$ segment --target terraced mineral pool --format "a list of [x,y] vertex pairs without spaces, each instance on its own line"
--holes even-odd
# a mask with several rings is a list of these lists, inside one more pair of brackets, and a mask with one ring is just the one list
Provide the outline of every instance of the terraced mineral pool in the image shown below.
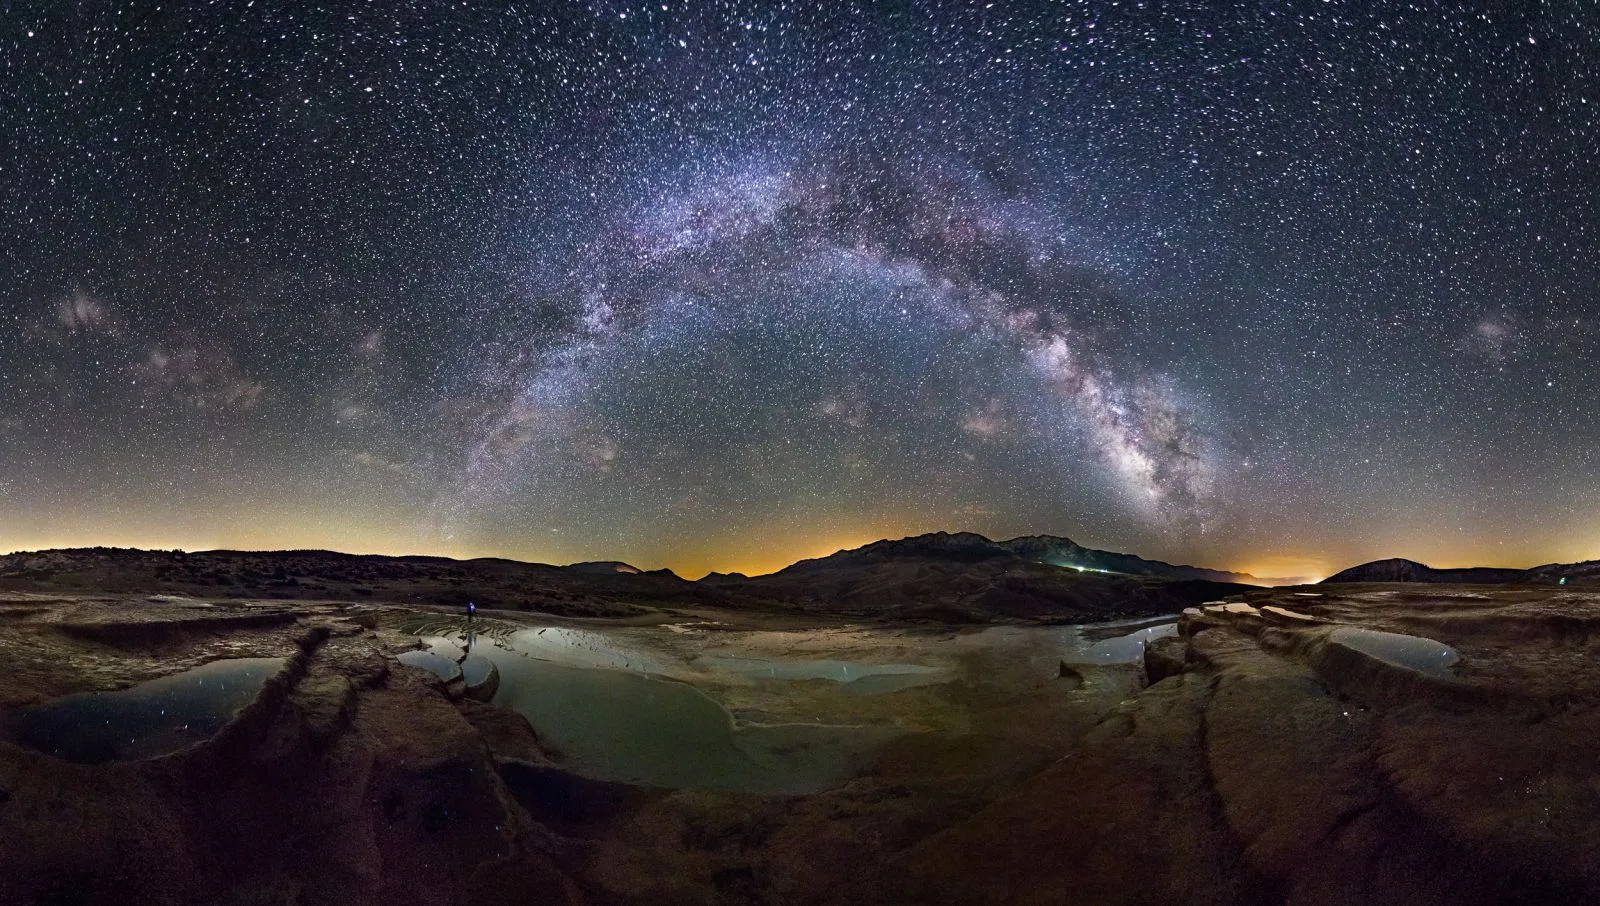
[[397,655],[397,659],[404,665],[429,671],[441,679],[451,681],[462,674],[461,667],[452,659],[435,651],[418,649],[406,651]]
[[1350,627],[1340,627],[1331,634],[1330,641],[1340,643],[1377,659],[1434,676],[1446,677],[1451,675],[1450,667],[1459,661],[1459,656],[1454,649],[1435,640],[1416,636]]
[[243,658],[214,661],[195,668],[116,691],[73,694],[18,710],[5,720],[11,737],[20,744],[72,762],[89,764],[149,758],[178,751],[209,738],[229,722],[238,710],[253,701],[266,679],[283,667],[283,658]]
[[[1098,664],[1139,663],[1143,656],[1144,648],[1151,642],[1159,638],[1177,635],[1176,621],[1155,623],[1146,620],[1103,624],[1091,624],[1073,627],[1075,634],[1069,638],[1068,650],[1063,653],[1062,660],[1076,664]],[[1138,629],[1109,637],[1100,638],[1106,631],[1124,628],[1133,625],[1139,625]],[[1174,620],[1169,617],[1163,620]]]
[[460,646],[441,639],[434,640],[428,649],[411,650],[402,652],[395,657],[403,664],[428,671],[446,682],[461,679],[469,691],[481,688],[491,690],[497,686],[494,665],[476,652],[476,637],[468,635],[465,652]]
[[[697,788],[775,794],[811,793],[835,787],[853,775],[872,751],[903,732],[891,728],[805,724],[736,726],[726,709],[693,686],[639,672],[632,654],[605,644],[592,646],[595,634],[547,636],[530,652],[514,647],[526,634],[475,646],[473,652],[494,663],[502,678],[493,702],[522,713],[561,764],[577,773],[600,779],[669,788]],[[615,662],[621,669],[560,663],[534,655],[555,649],[577,660]],[[449,639],[433,639],[434,644],[453,642]],[[580,654],[566,644],[576,641]]]

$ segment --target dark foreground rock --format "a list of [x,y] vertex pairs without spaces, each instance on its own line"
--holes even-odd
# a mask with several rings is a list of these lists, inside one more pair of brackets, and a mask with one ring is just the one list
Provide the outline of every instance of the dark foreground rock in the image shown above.
[[315,903],[574,902],[578,895],[553,860],[554,838],[514,802],[478,729],[456,704],[406,670],[392,670],[386,648],[357,626],[305,618],[281,637],[254,637],[248,644],[293,652],[282,671],[267,682],[256,700],[216,736],[188,750],[150,760],[89,765],[67,763],[32,750],[0,741],[0,866],[0,903]]
[[957,729],[904,735],[882,749],[854,780],[828,793],[791,797],[635,787],[574,776],[549,757],[525,719],[392,659],[407,639],[385,628],[401,618],[370,608],[0,597],[0,649],[15,669],[0,676],[0,717],[67,693],[124,685],[221,657],[283,657],[252,703],[210,739],[167,756],[90,765],[66,762],[0,737],[0,903],[318,904],[322,903],[877,904],[1491,904],[1600,902],[1600,793],[1592,742],[1600,736],[1599,595],[1542,588],[1324,588],[1252,593],[1184,612],[1178,638],[1156,640],[1139,667],[974,661],[969,680],[941,692],[970,704],[971,722]]
[[[1528,594],[1497,599],[1483,594],[1452,602],[1374,593],[1278,598],[1276,613],[1240,605],[1186,614],[1181,660],[1168,648],[1153,659],[1167,676],[1108,716],[1076,751],[966,820],[896,855],[869,898],[879,902],[1063,903],[1600,903],[1600,784],[1593,769],[1592,741],[1600,730],[1600,679],[1584,666],[1597,652],[1587,630],[1600,624],[1600,598]],[[1353,651],[1334,637],[1348,623],[1398,632],[1422,632],[1460,647],[1463,660],[1448,676],[1436,676]],[[1567,620],[1559,643],[1545,631],[1553,608]],[[987,881],[970,875],[980,865]]]

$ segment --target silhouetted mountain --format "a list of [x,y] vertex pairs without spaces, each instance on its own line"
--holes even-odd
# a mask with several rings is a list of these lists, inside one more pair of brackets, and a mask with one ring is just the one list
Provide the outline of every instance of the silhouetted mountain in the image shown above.
[[712,574],[695,583],[665,570],[644,571],[617,561],[586,562],[562,567],[491,558],[459,561],[440,557],[355,555],[321,551],[243,552],[146,551],[105,548],[48,551],[0,556],[0,591],[119,594],[173,594],[204,598],[256,598],[378,602],[410,605],[477,606],[583,616],[627,616],[654,610],[706,607],[838,615],[864,619],[925,619],[983,623],[997,618],[1076,622],[1174,612],[1191,604],[1246,590],[1246,586],[1213,581],[1211,577],[1235,575],[1083,548],[1064,538],[1032,537],[997,543],[980,535],[935,533],[894,541],[882,541],[820,559],[802,561],[769,576]]
[[1600,559],[1569,564],[1551,564],[1532,568],[1526,571],[1529,577],[1528,581],[1540,584],[1556,584],[1565,578],[1567,585],[1600,585]]
[[[700,581],[726,591],[734,601],[811,612],[980,622],[995,617],[1077,622],[1176,611],[1190,605],[1251,589],[1246,585],[1214,581],[1205,577],[1219,573],[1086,549],[1060,538],[1026,538],[997,543],[978,534],[940,532],[891,541],[881,541],[821,558],[800,561],[773,574],[755,577],[709,576]],[[1129,568],[1111,571],[1112,564]]]
[[1066,538],[1047,536],[1026,536],[999,543],[1003,547],[1024,558],[1059,566],[1068,566],[1134,575],[1142,575],[1176,579],[1189,579],[1248,584],[1262,584],[1264,580],[1252,575],[1145,559],[1136,555],[1085,548]]
[[163,593],[205,597],[347,600],[461,606],[472,600],[480,607],[543,611],[562,614],[601,616],[640,613],[645,607],[713,603],[720,597],[665,570],[645,572],[618,562],[583,563],[562,567],[494,558],[459,560],[439,557],[356,555],[325,551],[202,552],[89,548],[0,555],[0,590],[102,593]]
[[1600,584],[1600,561],[1589,561],[1571,564],[1552,564],[1526,569],[1480,567],[1445,569],[1436,569],[1408,559],[1393,558],[1365,563],[1339,572],[1322,581],[1326,584],[1371,582],[1457,584],[1560,584],[1564,578],[1567,585]]
[[907,557],[941,558],[957,562],[975,562],[995,558],[1013,557],[1053,566],[1139,576],[1252,584],[1262,581],[1251,575],[1149,560],[1134,555],[1086,548],[1065,537],[1043,535],[1019,537],[1008,541],[994,541],[982,535],[969,532],[948,533],[937,532],[895,540],[883,540],[814,560],[800,561],[783,571],[809,569],[808,565],[859,559],[887,559]]

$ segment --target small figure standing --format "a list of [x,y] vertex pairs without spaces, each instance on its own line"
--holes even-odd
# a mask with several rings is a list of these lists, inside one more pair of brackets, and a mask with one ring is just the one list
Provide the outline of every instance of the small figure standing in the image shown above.
[[467,614],[470,622],[475,618],[476,610],[475,602],[469,600],[467,607]]

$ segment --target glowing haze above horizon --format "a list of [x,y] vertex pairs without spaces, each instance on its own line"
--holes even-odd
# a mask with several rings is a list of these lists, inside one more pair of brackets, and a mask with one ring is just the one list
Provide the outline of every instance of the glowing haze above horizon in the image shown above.
[[1592,165],[1600,99],[1600,14],[1587,3],[1295,2],[1182,5],[1135,2],[332,4],[11,4],[0,23],[0,551],[69,546],[304,548],[569,561],[610,558],[697,575],[713,569],[759,572],[875,539],[937,530],[1064,535],[1089,546],[1272,576],[1320,576],[1363,560],[1400,555],[1439,565],[1518,565],[1600,558],[1600,170]]

